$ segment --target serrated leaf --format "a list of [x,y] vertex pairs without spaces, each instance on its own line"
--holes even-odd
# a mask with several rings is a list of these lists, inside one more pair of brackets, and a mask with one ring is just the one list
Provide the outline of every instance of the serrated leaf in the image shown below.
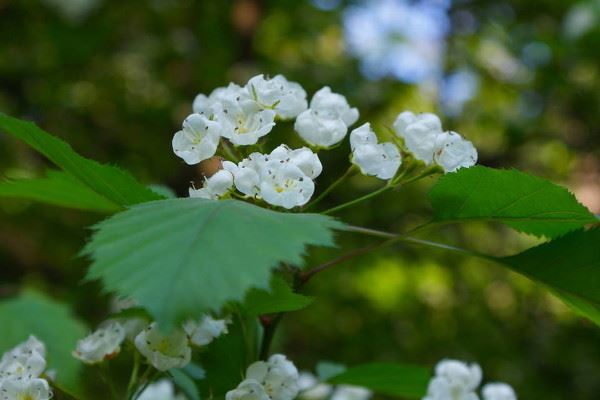
[[215,201],[191,198],[158,201],[137,205],[102,222],[95,227],[96,233],[83,251],[94,259],[87,278],[102,280],[106,289],[134,299],[167,329],[191,316],[199,316],[202,312],[210,310],[218,311],[227,301],[242,301],[248,289],[268,287],[272,269],[280,263],[300,264],[307,245],[333,246],[332,229],[341,228],[342,224],[328,217],[312,214],[279,213],[236,200]]
[[430,191],[429,198],[434,210],[434,222],[460,222],[476,220],[498,221],[525,233],[552,238],[580,228],[588,224],[597,223],[598,219],[588,210],[566,189],[543,179],[515,170],[500,170],[479,166],[444,175]]
[[271,287],[270,291],[258,289],[253,289],[249,291],[244,302],[244,307],[247,313],[251,315],[257,315],[284,312],[296,311],[307,307],[314,302],[314,298],[298,294],[292,291],[291,287],[280,277],[274,277],[271,283]]
[[161,196],[138,182],[126,172],[116,167],[99,163],[83,157],[74,151],[70,145],[60,139],[49,134],[39,128],[33,123],[17,119],[0,113],[0,128],[7,133],[23,141],[45,156],[51,161],[82,184],[111,202],[122,207],[144,202],[161,199]]
[[26,340],[32,334],[46,344],[48,368],[57,371],[56,384],[66,392],[80,394],[79,375],[82,364],[70,355],[76,346],[76,342],[86,334],[86,328],[80,321],[74,318],[67,306],[50,299],[38,293],[27,291],[17,297],[0,302],[0,354]]
[[556,290],[566,303],[574,308],[578,313],[586,315],[597,323],[600,309],[600,229],[592,229],[585,231],[576,231],[551,241],[532,248],[516,255],[496,259],[514,270],[532,279],[548,285],[552,290]]
[[425,395],[430,375],[429,369],[423,367],[389,363],[370,363],[349,368],[345,371],[328,379],[328,382],[334,384],[346,384],[364,387],[381,394],[396,396],[402,396],[410,398],[420,398]]
[[0,182],[0,197],[26,199],[54,205],[77,209],[107,213],[112,213],[121,209],[121,207],[94,192],[71,176],[61,171],[48,171],[46,177],[37,179],[32,179],[8,181],[4,181]]

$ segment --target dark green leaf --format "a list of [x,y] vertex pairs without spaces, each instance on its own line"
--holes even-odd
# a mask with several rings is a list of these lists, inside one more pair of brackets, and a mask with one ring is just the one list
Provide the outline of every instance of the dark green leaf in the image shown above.
[[68,307],[37,293],[28,291],[15,298],[0,302],[0,354],[28,339],[29,335],[34,335],[46,345],[47,353],[48,369],[55,369],[57,373],[56,384],[65,391],[79,394],[79,374],[82,364],[71,355],[76,346],[76,342],[86,334],[86,328],[82,323],[73,317]]
[[38,128],[35,124],[17,119],[0,113],[0,128],[9,134],[25,142],[77,180],[112,203],[123,207],[139,203],[160,199],[163,197],[138,182],[126,172],[114,166],[104,165],[92,160],[83,157],[75,152],[70,145]]
[[61,171],[48,171],[47,176],[44,178],[0,182],[0,197],[28,199],[50,204],[72,208],[107,213],[112,213],[121,209],[121,207],[83,185],[77,180],[71,176]]
[[332,229],[343,225],[325,216],[310,214],[279,213],[236,200],[213,201],[191,198],[158,201],[142,204],[116,215],[96,226],[96,232],[83,252],[92,256],[94,261],[88,274],[89,279],[101,279],[107,289],[123,296],[133,298],[166,328],[191,316],[198,316],[204,311],[220,309],[226,302],[242,300],[249,288],[268,288],[272,268],[281,262],[300,265],[306,245],[333,246]]
[[168,371],[172,377],[175,384],[186,396],[188,400],[200,400],[200,395],[197,387],[193,379],[189,376],[181,369],[172,369]]
[[244,304],[246,312],[251,315],[257,315],[282,312],[287,312],[299,310],[308,307],[314,300],[314,298],[298,294],[292,291],[289,285],[280,277],[274,277],[271,283],[271,290],[269,291],[258,289],[253,289],[249,291]]
[[426,368],[415,366],[387,363],[371,363],[350,368],[343,372],[328,379],[328,382],[334,384],[346,384],[364,387],[381,394],[396,396],[402,396],[412,398],[420,398],[425,395],[430,375],[430,371]]
[[476,166],[443,176],[428,194],[434,210],[434,222],[459,222],[476,220],[495,221],[501,222],[523,232],[539,236],[556,237],[589,224],[598,222],[597,218],[581,204],[576,199],[568,190],[545,180],[514,170],[498,170],[480,166]]

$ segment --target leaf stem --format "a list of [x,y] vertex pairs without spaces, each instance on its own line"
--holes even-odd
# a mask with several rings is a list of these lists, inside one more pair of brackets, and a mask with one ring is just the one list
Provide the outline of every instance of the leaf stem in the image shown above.
[[273,317],[268,319],[264,318],[264,317],[260,319],[264,329],[263,334],[259,356],[259,360],[266,360],[268,357],[270,349],[274,336],[276,330],[280,322],[283,317],[284,313],[279,313]]

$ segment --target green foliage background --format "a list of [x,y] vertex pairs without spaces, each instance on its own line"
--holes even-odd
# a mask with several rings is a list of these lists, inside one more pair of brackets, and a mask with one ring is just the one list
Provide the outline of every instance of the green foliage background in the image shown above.
[[[371,120],[377,128],[389,125],[400,109],[436,110],[436,98],[413,86],[389,79],[370,81],[361,76],[356,60],[344,51],[341,15],[347,1],[332,11],[321,11],[305,0],[255,1],[103,1],[83,17],[66,16],[48,2],[0,0],[0,112],[35,120],[46,130],[63,138],[83,155],[128,169],[144,183],[163,183],[184,196],[190,180],[199,179],[199,172],[181,163],[170,151],[171,137],[190,110],[193,96],[232,81],[242,82],[255,73],[281,73],[303,84],[311,93],[325,84],[342,93],[361,111],[361,121]],[[488,379],[512,382],[522,399],[593,399],[600,390],[600,330],[587,321],[578,318],[546,290],[494,264],[441,251],[398,245],[375,255],[365,256],[332,269],[311,281],[306,292],[317,299],[308,309],[285,316],[275,346],[308,370],[323,358],[348,364],[395,361],[431,365],[444,356],[480,361]],[[449,35],[446,68],[467,65],[479,74],[482,87],[457,118],[445,118],[445,125],[471,139],[480,151],[480,163],[494,167],[515,167],[569,186],[593,212],[600,213],[599,118],[600,82],[597,53],[600,31],[597,27],[577,39],[567,39],[562,30],[567,13],[580,2],[556,0],[512,1],[455,1],[450,15],[469,11],[477,21],[474,32],[454,31]],[[84,229],[101,218],[96,215],[15,200],[0,201],[0,296],[11,296],[22,286],[35,287],[73,305],[75,312],[92,326],[105,318],[108,298],[96,283],[81,283],[89,262],[75,256],[91,233]],[[349,223],[392,231],[404,231],[427,220],[432,213],[425,194],[432,182],[423,182],[343,212],[340,216]],[[517,234],[501,226],[482,222],[430,229],[427,237],[498,255],[508,255],[538,242],[536,238]],[[512,83],[501,80],[477,54],[485,40],[496,40],[518,58],[527,42],[545,42],[553,56],[528,82]],[[49,163],[23,144],[0,135],[0,171],[9,178],[44,177]],[[317,183],[323,188],[347,168],[347,146],[323,156],[326,173]],[[326,200],[332,206],[374,187],[376,180],[358,177]],[[540,100],[542,107],[538,114],[520,104],[529,96]],[[307,264],[312,265],[336,255],[334,250],[322,249]],[[352,237],[339,244],[347,248],[367,245],[370,240]],[[280,136],[294,146],[300,141]]]

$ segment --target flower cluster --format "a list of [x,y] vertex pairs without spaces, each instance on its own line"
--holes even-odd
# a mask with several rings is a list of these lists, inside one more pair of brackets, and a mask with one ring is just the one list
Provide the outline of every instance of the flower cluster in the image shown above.
[[0,360],[0,399],[5,400],[23,399],[42,400],[48,400],[52,398],[52,392],[47,381],[41,377],[46,368],[46,352],[45,345],[34,336],[30,336],[27,341],[23,342],[4,354]]
[[250,365],[247,369],[245,379],[239,384],[237,388],[229,391],[226,395],[226,400],[292,400],[299,394],[299,374],[297,369],[293,363],[288,360],[284,355],[278,354],[274,354],[266,361],[258,361]]
[[138,317],[109,320],[102,324],[97,330],[78,342],[73,356],[87,364],[97,364],[115,357],[120,351],[121,345],[125,339],[131,340],[137,349],[153,367],[160,371],[166,371],[172,368],[181,368],[187,365],[191,360],[192,346],[205,346],[209,344],[216,338],[227,333],[227,320],[214,319],[207,314],[198,320],[188,320],[182,327],[175,329],[168,333],[161,331],[156,322],[149,323]]
[[[435,375],[429,383],[427,396],[422,400],[480,400],[476,392],[482,380],[482,371],[479,365],[475,364],[468,365],[463,362],[455,360],[442,360],[437,365],[435,369]],[[482,396],[483,400],[517,400],[516,394],[509,385],[502,383],[490,383],[483,386],[482,391]]]
[[[193,113],[184,120],[182,129],[174,135],[172,143],[174,153],[191,166],[212,158],[219,164],[216,172],[206,173],[202,187],[189,189],[190,196],[213,200],[234,196],[257,199],[272,205],[289,209],[307,204],[315,191],[315,180],[323,170],[317,152],[340,144],[348,134],[348,130],[359,118],[358,110],[350,106],[345,97],[326,86],[315,92],[308,106],[304,89],[298,84],[278,75],[270,79],[258,74],[242,86],[232,83],[225,87],[218,88],[208,95],[198,94],[193,103]],[[351,161],[364,174],[398,184],[396,177],[402,164],[402,153],[409,153],[426,165],[437,164],[447,173],[474,165],[477,159],[477,152],[473,145],[455,132],[443,132],[439,118],[431,113],[417,114],[407,111],[399,114],[394,123],[394,133],[389,141],[381,142],[369,123],[365,123],[350,133]],[[251,150],[262,148],[264,138],[279,121],[294,119],[294,129],[310,147],[293,149],[282,143],[268,154]]]
[[357,386],[347,385],[339,385],[334,387],[328,384],[320,382],[311,372],[300,372],[299,385],[300,391],[298,397],[301,400],[367,400],[371,398],[372,392],[365,388]]

